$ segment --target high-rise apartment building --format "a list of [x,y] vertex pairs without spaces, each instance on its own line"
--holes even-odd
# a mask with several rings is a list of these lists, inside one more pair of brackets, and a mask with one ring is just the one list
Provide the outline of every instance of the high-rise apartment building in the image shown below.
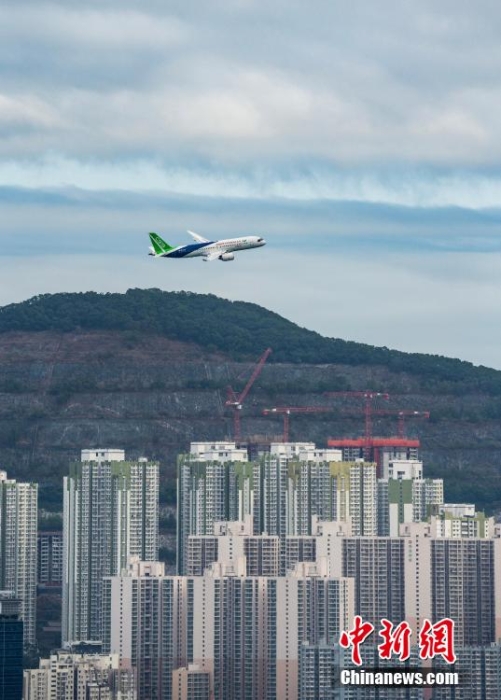
[[123,450],[82,450],[81,462],[70,465],[70,475],[64,479],[63,568],[63,598],[62,635],[63,643],[82,640],[100,640],[102,636],[101,620],[102,608],[102,577],[118,574],[126,566],[130,556],[135,555],[144,560],[156,560],[158,553],[158,464],[142,458],[137,461],[125,461]]
[[[373,685],[367,686],[347,685],[341,684],[341,671],[348,671],[360,672],[360,668],[354,664],[351,658],[351,651],[344,650],[336,644],[329,644],[323,643],[315,644],[303,643],[300,657],[301,679],[299,700],[424,700],[423,688],[404,688],[396,686],[389,688]],[[403,671],[419,668],[421,664],[416,647],[412,648],[410,659],[405,662],[401,662],[397,659],[381,660],[375,645],[365,643],[362,648],[363,662],[363,669],[373,669],[378,668],[383,671],[386,667]]]
[[379,479],[377,484],[378,502],[378,535],[383,536],[398,537],[400,525],[406,523],[427,521],[432,513],[436,511],[443,502],[443,479],[422,479],[422,463],[416,460],[390,462],[388,479]]
[[31,483],[20,483],[13,479],[8,479],[6,472],[0,470],[0,589],[12,591],[20,601],[25,645],[34,645],[36,641],[36,597],[37,575],[37,539],[38,517],[38,485]]
[[436,538],[431,541],[431,569],[432,615],[435,620],[450,618],[455,621],[454,635],[457,646],[482,646],[497,641],[496,632],[496,605],[495,588],[499,588],[500,582],[496,580],[495,546],[500,544],[494,540],[460,539],[452,539]]
[[115,654],[89,654],[75,653],[70,649],[52,653],[49,659],[40,659],[39,668],[24,671],[24,683],[23,700],[138,700],[133,670],[121,668],[119,656]]
[[406,619],[405,599],[404,552],[404,543],[402,539],[396,538],[362,537],[358,538],[344,538],[342,552],[342,574],[355,580],[355,612],[376,627],[384,617],[397,624]]
[[289,521],[287,509],[289,478],[288,469],[290,458],[286,452],[276,451],[272,451],[261,456],[253,465],[253,499],[254,533],[259,534],[264,533],[277,536],[282,540],[288,533]]
[[299,564],[293,572],[283,577],[249,577],[242,575],[227,575],[228,567],[218,562],[204,576],[194,578],[193,645],[193,660],[211,671],[214,681],[214,700],[259,700],[265,696],[268,700],[297,700],[299,691],[299,659],[302,642],[310,639],[314,644],[324,638],[331,644],[339,638],[340,631],[353,620],[353,582],[347,579],[331,578],[326,567],[319,564]]
[[[122,571],[122,575],[104,578],[104,601],[103,612],[104,630],[103,639],[105,651],[119,654],[123,665],[136,670],[138,689],[138,700],[172,700],[172,672],[177,668],[186,666],[192,659],[193,638],[191,632],[193,625],[193,579],[188,577],[165,576],[164,564],[157,562],[142,562],[132,557],[127,571]],[[211,624],[211,618],[208,613],[204,623],[208,628]]]
[[177,573],[186,573],[186,553],[189,535],[212,535],[215,522],[244,520],[245,516],[252,513],[252,464],[248,462],[246,451],[236,447],[234,443],[191,443],[190,453],[179,457],[178,464],[177,509]]
[[349,685],[340,684],[340,675],[342,671],[358,674],[363,670],[384,672],[390,670],[400,672],[414,672],[422,669],[422,662],[419,657],[419,649],[417,645],[411,645],[409,658],[401,662],[396,654],[388,659],[381,659],[377,646],[381,639],[371,643],[364,643],[361,648],[362,666],[357,666],[352,659],[351,649],[343,649],[337,646],[333,670],[334,683],[339,695],[334,697],[338,700],[431,700],[431,689],[425,690],[417,685],[412,687],[395,684],[392,688],[371,683],[364,685],[358,685],[354,683]]
[[341,450],[313,450],[300,450],[294,458],[288,462],[287,535],[307,535],[311,533],[311,518],[315,515],[324,520],[331,520],[337,517],[338,504],[337,493],[333,471],[333,463],[340,462],[342,455]]
[[494,518],[487,518],[483,512],[477,512],[473,504],[446,504],[442,503],[433,511],[437,514],[430,518],[433,536],[451,538],[492,538],[494,534],[495,523]]
[[[174,670],[179,663],[178,683],[187,679],[186,663],[195,663],[210,679],[214,700],[325,698],[329,700],[366,700],[385,697],[384,690],[375,688],[345,688],[332,684],[332,667],[350,667],[349,652],[331,646],[340,637],[330,633],[345,612],[350,609],[339,629],[351,629],[355,613],[374,625],[374,639],[367,643],[367,666],[381,665],[376,646],[382,619],[410,624],[413,649],[408,665],[419,665],[417,642],[424,621],[455,620],[455,645],[461,650],[465,673],[471,674],[471,698],[498,699],[499,651],[489,644],[501,638],[501,529],[469,504],[444,504],[442,479],[425,479],[415,450],[387,449],[379,461],[382,479],[377,480],[376,465],[357,458],[342,462],[339,450],[316,450],[313,445],[291,443],[271,445],[270,451],[250,462],[231,444],[211,445],[198,443],[182,464],[186,469],[179,479],[182,507],[178,517],[184,534],[182,560],[191,577],[177,577],[179,590],[176,621],[171,624],[178,641],[173,643]],[[438,698],[464,699],[470,695],[453,687],[442,695],[416,688],[402,688],[387,695],[401,699]],[[274,575],[275,546],[280,542],[280,576]]]
[[314,644],[305,641],[300,648],[300,685],[299,700],[340,700],[342,690],[336,669],[339,665],[339,651],[337,645],[324,643]]
[[372,462],[356,461],[358,462],[339,462],[331,465],[331,472],[335,485],[336,509],[332,519],[345,522],[351,521],[352,535],[357,536],[372,536],[377,534],[378,521],[377,506],[377,464]]
[[355,612],[377,627],[384,617],[396,624],[407,620],[415,638],[425,619],[435,622],[444,618],[451,618],[456,621],[455,636],[457,644],[462,646],[489,644],[499,639],[501,634],[501,528],[497,525],[491,538],[447,538],[434,536],[432,523],[412,523],[401,525],[401,537],[351,537],[347,525],[337,522],[321,522],[313,519],[313,535],[309,538],[290,538],[288,567],[294,564],[293,554],[298,551],[296,539],[300,541],[308,559],[314,554],[317,562],[328,560],[330,575],[353,578],[355,587]]
[[189,664],[188,668],[182,668],[176,669],[173,673],[173,691],[172,700],[211,700],[211,673],[195,664]]
[[[253,535],[277,536],[281,540],[283,554],[285,537],[289,535],[303,536],[311,534],[311,518],[316,516],[326,520],[351,520],[354,534],[375,535],[377,531],[376,464],[361,462],[341,463],[342,450],[317,450],[312,443],[283,443],[272,444],[269,451],[252,462],[244,461],[245,454],[233,444],[192,443],[190,454],[181,456],[178,465],[178,573],[186,573],[186,554],[189,535],[212,535],[214,524],[220,521],[244,520],[247,515],[253,515]],[[285,572],[285,558],[281,557],[281,573]]]
[[[453,669],[459,674],[460,682],[458,686],[441,687],[434,688],[432,700],[496,700],[501,697],[501,645],[499,642],[484,646],[473,646],[456,648],[457,661]],[[434,663],[434,671],[449,671],[450,667],[439,657]]]
[[0,591],[0,700],[21,700],[23,684],[23,623],[21,619],[21,601],[10,592]]
[[286,577],[247,576],[241,561],[214,562],[201,577],[165,576],[160,563],[133,561],[125,574],[104,579],[104,603],[105,650],[120,654],[124,666],[136,668],[140,700],[171,700],[178,680],[172,672],[193,662],[211,675],[213,700],[298,700],[300,644],[304,641],[325,638],[331,643],[337,640],[342,629],[351,624],[354,615],[353,582],[347,579],[334,579],[328,573],[327,567],[317,563],[300,564]]
[[419,629],[425,617],[435,622],[448,616],[455,621],[454,635],[457,646],[487,645],[501,638],[501,530],[497,525],[492,538],[446,538],[433,536],[432,524],[416,523],[402,526],[401,533],[405,549],[405,575],[406,619]]
[[252,516],[247,516],[244,521],[220,523],[215,523],[213,536],[189,536],[188,540],[187,563],[186,575],[191,576],[201,576],[204,572],[214,561],[228,562],[245,559],[245,568],[247,576],[278,576],[280,572],[280,541],[277,536],[259,535],[253,535],[253,521]]
[[285,542],[285,570],[290,571],[294,569],[297,563],[302,562],[315,562],[317,558],[317,553],[316,549],[317,541],[317,537],[310,535],[305,536],[287,536]]
[[62,531],[40,531],[38,534],[38,582],[40,586],[60,587],[62,582],[63,542]]
[[[313,517],[325,521],[349,522],[353,535],[376,536],[378,529],[378,509],[376,463],[360,461],[346,462],[333,459],[329,461],[306,461],[301,459],[303,453],[299,453],[299,458],[286,463],[288,493],[286,501],[287,536],[303,536],[312,534]],[[331,450],[339,456],[341,451]]]

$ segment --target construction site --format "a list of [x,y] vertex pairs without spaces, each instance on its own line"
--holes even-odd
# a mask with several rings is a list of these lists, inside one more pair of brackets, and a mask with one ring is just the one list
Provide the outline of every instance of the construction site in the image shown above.
[[[258,379],[267,360],[272,352],[272,348],[267,348],[255,365],[243,389],[238,394],[231,385],[226,388],[227,396],[225,404],[233,413],[233,439],[238,446],[247,446],[250,456],[266,449],[270,443],[280,441],[284,443],[290,443],[291,416],[331,414],[337,418],[351,418],[359,416],[364,422],[364,430],[362,435],[356,437],[338,436],[326,436],[326,447],[342,449],[344,461],[355,461],[360,459],[377,463],[379,478],[391,460],[400,460],[417,459],[420,446],[420,439],[406,436],[406,425],[409,420],[425,420],[430,418],[430,411],[395,408],[388,408],[391,396],[387,393],[368,390],[323,392],[318,398],[325,405],[283,406],[273,406],[262,410],[262,416],[282,419],[282,434],[250,435],[242,435],[242,417],[247,399],[254,384]],[[374,422],[376,417],[390,417],[397,420],[396,434],[387,436],[374,436]]]

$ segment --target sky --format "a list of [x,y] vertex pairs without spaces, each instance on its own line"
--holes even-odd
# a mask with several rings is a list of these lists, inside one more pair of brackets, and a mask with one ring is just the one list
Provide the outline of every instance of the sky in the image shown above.
[[[66,291],[122,291],[134,287],[213,293],[225,298],[255,302],[321,334],[409,351],[446,355],[501,369],[501,43],[501,4],[491,0],[475,5],[466,0],[378,0],[377,4],[359,0],[267,0],[179,0],[24,2],[3,2],[0,8],[0,305],[21,301],[39,293]],[[157,231],[171,244],[189,243],[188,228],[212,239],[251,234],[265,237],[267,247],[239,254],[232,263],[147,258],[149,231]]]

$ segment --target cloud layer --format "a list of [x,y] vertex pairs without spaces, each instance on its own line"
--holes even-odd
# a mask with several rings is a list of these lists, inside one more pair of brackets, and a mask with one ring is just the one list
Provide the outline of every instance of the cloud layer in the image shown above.
[[447,166],[496,165],[500,157],[501,51],[498,40],[501,23],[501,10],[495,2],[483,2],[481,10],[466,2],[382,2],[375,4],[316,1],[311,9],[298,2],[273,1],[265,4],[253,2],[213,3],[171,3],[163,10],[158,3],[50,4],[3,5],[0,14],[0,56],[3,78],[0,100],[1,157],[36,157],[51,151],[80,158],[158,157],[168,164],[183,159],[231,165],[263,161],[302,162],[319,159],[345,164],[404,163]]
[[[501,5],[489,0],[476,7],[464,0],[353,1],[317,0],[307,5],[297,0],[222,0],[124,1],[27,2],[0,6],[0,245],[0,303],[9,303],[37,293],[81,289],[116,290],[136,286],[189,289],[258,302],[324,334],[404,349],[443,353],[499,367],[499,285],[501,262],[501,81]],[[157,229],[173,242],[182,242],[186,227],[215,238],[252,232],[267,237],[268,248],[244,254],[232,265],[206,265],[195,260],[176,264],[145,258],[145,231]]]

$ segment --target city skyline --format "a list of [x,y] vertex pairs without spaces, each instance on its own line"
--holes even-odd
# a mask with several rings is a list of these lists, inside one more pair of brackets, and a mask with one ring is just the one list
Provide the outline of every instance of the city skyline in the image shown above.
[[[378,697],[375,688],[329,688],[329,664],[349,669],[358,664],[343,641],[357,616],[375,632],[385,619],[393,625],[406,625],[412,638],[418,640],[425,626],[452,620],[460,668],[468,671],[456,693],[458,698],[467,698],[474,688],[491,700],[501,684],[495,665],[500,653],[501,607],[501,527],[470,504],[444,503],[442,479],[428,479],[415,447],[393,447],[380,451],[377,462],[351,461],[353,448],[317,449],[313,443],[272,443],[254,458],[233,442],[191,442],[189,453],[178,456],[179,491],[178,530],[182,533],[177,573],[168,573],[155,552],[158,535],[158,465],[145,459],[126,461],[123,449],[82,449],[80,462],[70,464],[65,483],[63,581],[63,631],[63,649],[40,661],[39,668],[25,671],[25,700],[56,700],[49,688],[58,686],[69,700],[78,678],[79,693],[105,693],[106,700],[118,700],[122,691],[129,700],[192,700],[190,693],[200,693],[200,700],[259,700],[262,696],[306,700],[316,691],[326,700]],[[364,660],[378,657],[373,639],[363,650]],[[418,687],[394,697],[423,699]],[[436,689],[432,698],[456,697]],[[416,668],[420,666],[415,646],[411,650]]]
[[[0,700],[379,700],[499,700],[501,696],[501,543],[498,375],[484,367],[501,370],[501,161],[501,5],[493,0],[419,0],[366,2],[258,0],[80,0],[8,0],[0,6],[0,317],[5,314],[1,387],[3,414],[0,475]],[[213,265],[148,257],[149,232],[155,231],[166,247],[189,242],[186,231],[199,241],[254,237],[266,247]],[[343,684],[344,671],[373,674],[389,667],[457,677],[450,686],[383,688]],[[85,299],[76,314],[74,296],[54,300],[53,315],[33,302],[27,315],[3,307],[50,293],[129,291],[106,309]],[[318,340],[318,355],[301,328],[370,347]],[[429,358],[405,358],[387,349],[464,360],[484,368]],[[210,295],[206,306],[190,294]],[[256,365],[250,355],[267,347]],[[318,442],[289,441],[304,434]],[[426,427],[407,423],[425,417]]]

